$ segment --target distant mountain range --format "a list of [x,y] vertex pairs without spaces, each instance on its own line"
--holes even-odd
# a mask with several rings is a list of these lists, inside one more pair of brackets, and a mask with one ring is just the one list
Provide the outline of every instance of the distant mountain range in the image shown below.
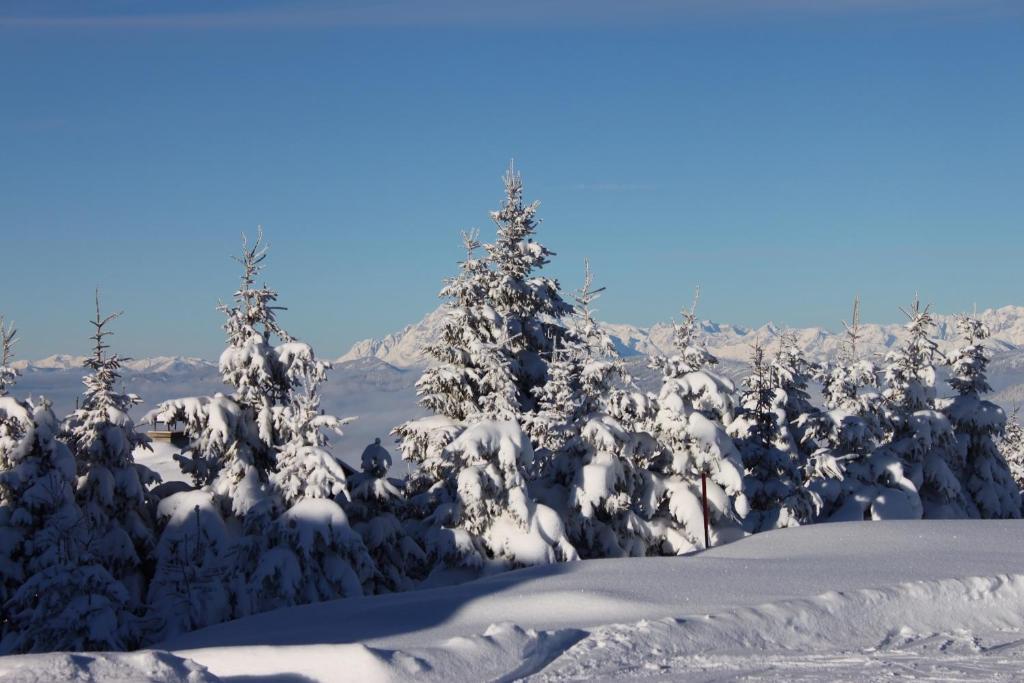
[[[335,449],[348,462],[356,464],[363,447],[377,437],[386,439],[392,426],[424,413],[417,404],[414,385],[425,362],[422,347],[436,338],[445,313],[439,308],[419,322],[393,334],[359,342],[335,362],[335,368],[323,390],[323,407],[332,414],[361,417],[345,428],[346,435]],[[206,395],[225,390],[215,361],[187,357],[169,356],[125,361],[125,387],[143,397],[147,408],[169,398],[192,395]],[[1024,404],[1024,308],[1011,306],[979,313],[994,333],[989,345],[994,355],[988,376],[995,392],[990,397],[1008,409]],[[38,360],[15,362],[22,375],[17,384],[17,395],[47,396],[61,415],[73,409],[82,391],[83,356],[57,355]],[[626,360],[630,373],[642,389],[656,392],[661,381],[660,372],[648,367],[646,355],[671,353],[672,325],[668,322],[647,328],[622,324],[605,324]],[[704,321],[701,328],[708,346],[722,360],[719,370],[736,381],[746,373],[751,343],[756,339],[770,347],[782,330],[773,324],[750,328]],[[842,336],[821,328],[791,329],[807,357],[820,361],[835,355]],[[885,352],[905,336],[901,325],[862,324],[861,354],[867,355]],[[937,316],[936,336],[945,350],[955,343],[956,334],[952,316]],[[950,392],[940,368],[940,393]]]
[[[216,363],[199,358],[176,356],[162,356],[150,358],[125,360],[122,364],[124,369],[141,373],[179,373],[188,372],[199,369],[216,368]],[[83,368],[84,364],[88,357],[63,354],[57,354],[41,359],[32,361],[22,360],[15,361],[12,366],[22,372],[47,371],[54,370],[70,370]]]
[[[444,310],[439,308],[426,315],[421,321],[379,339],[368,339],[355,343],[337,362],[375,357],[397,367],[417,367],[427,364],[422,350],[427,342],[437,338],[444,316]],[[723,361],[745,362],[749,357],[754,340],[770,347],[784,330],[771,322],[754,329],[704,320],[701,324],[704,339],[709,349]],[[660,323],[647,328],[625,324],[601,323],[611,335],[622,357],[672,354],[673,324]],[[993,354],[1024,352],[1024,306],[1008,306],[981,312],[977,316],[988,325],[993,335],[988,344]],[[843,334],[818,327],[787,329],[795,336],[802,351],[810,360],[823,361],[835,356],[844,340]],[[858,351],[865,356],[884,353],[903,339],[904,331],[902,324],[879,324],[865,323],[861,325],[862,336]],[[936,315],[935,337],[944,350],[955,344],[957,335],[954,315]]]
[[[701,327],[703,338],[709,349],[722,361],[744,363],[749,359],[752,344],[757,341],[770,348],[784,331],[794,334],[803,353],[811,360],[822,361],[835,357],[844,340],[844,335],[821,327],[783,328],[770,322],[756,328],[751,328],[702,320]],[[423,348],[438,337],[445,313],[443,308],[437,308],[421,320],[387,336],[359,341],[334,362],[341,364],[375,359],[399,368],[419,368],[428,364]],[[660,323],[649,327],[612,323],[601,323],[612,337],[623,358],[672,354],[673,323]],[[988,325],[993,334],[987,345],[995,357],[1024,355],[1024,306],[1008,306],[977,313],[978,317]],[[216,361],[178,355],[125,360],[123,366],[126,370],[141,374],[178,373],[216,369]],[[902,324],[862,323],[859,353],[866,357],[883,354],[902,340],[905,334]],[[12,365],[23,372],[81,369],[87,357],[58,354],[34,361],[18,360]],[[955,316],[937,314],[934,337],[944,351],[956,344]]]

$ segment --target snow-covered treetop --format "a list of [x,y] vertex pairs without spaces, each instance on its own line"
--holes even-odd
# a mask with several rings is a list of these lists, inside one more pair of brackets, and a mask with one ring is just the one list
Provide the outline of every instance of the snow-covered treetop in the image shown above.
[[900,347],[886,354],[885,376],[887,387],[883,395],[891,404],[908,411],[929,409],[935,397],[935,372],[934,363],[939,354],[937,345],[930,337],[935,322],[927,305],[922,309],[919,298],[916,297],[910,309],[901,309],[908,318],[906,325],[907,337]]
[[594,355],[605,358],[616,356],[615,346],[607,330],[595,320],[596,311],[592,306],[604,291],[605,287],[595,288],[593,283],[594,277],[589,263],[589,259],[585,259],[585,268],[583,285],[573,294],[575,305],[571,325],[578,338],[588,346]]
[[517,280],[523,280],[534,270],[542,267],[548,263],[548,256],[553,255],[546,248],[532,241],[538,222],[535,217],[540,201],[535,201],[527,205],[523,200],[523,184],[521,174],[516,171],[513,161],[503,178],[506,195],[499,210],[491,212],[491,217],[497,227],[497,239],[495,243],[486,247],[500,274],[508,275]]
[[808,382],[817,369],[806,360],[798,346],[795,335],[790,332],[785,332],[780,335],[778,349],[771,365],[772,383],[787,393],[787,415],[792,419],[797,415],[814,411],[808,392]]
[[36,426],[31,405],[17,400],[10,396],[0,395],[0,471],[10,469],[32,449],[34,441],[34,433]]
[[702,370],[718,363],[718,359],[709,352],[699,337],[701,326],[696,314],[700,291],[697,286],[690,308],[682,310],[682,320],[680,324],[673,323],[672,344],[675,354],[669,357],[653,357],[652,367],[659,368],[667,378],[678,378],[688,373]]
[[461,236],[466,255],[464,260],[460,264],[460,271],[456,276],[447,278],[439,296],[446,299],[456,307],[466,307],[478,305],[485,299],[487,284],[485,279],[489,271],[486,259],[478,258],[477,253],[482,246],[479,237],[479,229],[474,229],[467,231],[462,231]]
[[964,340],[965,345],[956,349],[949,355],[948,360],[951,370],[950,385],[959,394],[963,395],[988,393],[991,389],[986,376],[989,357],[984,345],[984,340],[990,336],[988,327],[978,319],[961,314],[956,320],[957,328]]
[[[557,280],[532,275],[547,264],[554,253],[532,239],[539,221],[535,217],[540,202],[525,204],[523,200],[523,181],[512,163],[504,176],[505,197],[499,210],[491,212],[491,217],[497,227],[496,241],[492,244],[484,245],[494,270],[495,281],[488,296],[500,315],[522,318],[524,322],[542,314],[558,318],[571,313],[571,306],[560,297]],[[512,330],[514,334],[529,335],[532,330]],[[524,339],[525,346],[530,347],[529,339]]]
[[217,308],[228,317],[224,325],[228,345],[220,358],[219,366],[225,382],[236,388],[236,397],[244,403],[260,404],[265,396],[273,402],[283,400],[287,393],[288,378],[284,377],[271,352],[272,337],[276,336],[283,343],[294,341],[277,323],[276,314],[282,307],[273,305],[278,294],[264,285],[258,288],[255,283],[263,267],[268,248],[263,243],[263,233],[260,227],[255,243],[250,246],[246,236],[242,235],[243,245],[241,257],[234,257],[242,266],[241,286],[234,294],[234,305],[221,304]]
[[13,322],[5,324],[4,316],[0,316],[0,396],[5,395],[9,387],[15,383],[19,374],[12,364],[14,346],[17,341],[17,332]]
[[855,297],[850,322],[843,321],[845,336],[844,342],[841,348],[840,356],[839,360],[852,365],[858,361],[858,345],[863,335],[860,323],[860,304],[859,297]]
[[116,354],[108,354],[109,345],[105,339],[113,334],[106,326],[121,316],[122,312],[102,316],[99,295],[97,290],[95,319],[90,321],[95,333],[90,338],[94,343],[93,354],[83,364],[92,371],[84,377],[85,392],[79,408],[69,417],[65,428],[69,437],[69,444],[78,456],[109,465],[126,465],[132,462],[132,452],[136,447],[148,444],[149,438],[136,432],[128,412],[142,400],[134,394],[119,393],[115,387],[120,378],[121,358]]

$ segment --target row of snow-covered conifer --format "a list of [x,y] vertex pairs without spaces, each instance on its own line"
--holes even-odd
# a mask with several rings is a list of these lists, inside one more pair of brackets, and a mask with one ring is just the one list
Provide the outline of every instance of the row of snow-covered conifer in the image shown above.
[[[704,547],[701,474],[706,476],[711,544],[769,529],[824,521],[936,517],[1020,517],[1024,462],[1021,427],[986,399],[986,327],[969,316],[958,319],[963,345],[945,358],[930,338],[931,315],[916,302],[907,312],[906,338],[877,365],[858,354],[856,319],[848,328],[843,356],[822,367],[807,362],[785,334],[772,348],[752,347],[750,373],[739,388],[713,370],[717,361],[702,344],[693,306],[676,329],[675,356],[651,359],[664,375],[658,395],[638,391],[592,312],[598,294],[588,270],[572,304],[563,299],[558,282],[538,273],[553,254],[534,240],[537,204],[524,204],[520,177],[509,169],[492,244],[465,233],[466,257],[441,291],[449,312],[441,334],[427,350],[433,361],[417,384],[420,401],[433,415],[401,424],[393,431],[412,472],[401,481],[387,477],[392,458],[379,442],[365,449],[360,472],[348,473],[328,450],[327,435],[347,422],[321,410],[318,391],[330,368],[277,322],[276,292],[257,282],[267,253],[260,240],[243,247],[241,284],[231,305],[222,305],[228,344],[218,363],[229,393],[165,401],[141,421],[181,425],[191,442],[176,459],[193,483],[165,482],[132,458],[148,441],[128,414],[141,399],[118,391],[120,359],[108,351],[111,317],[95,312],[92,356],[79,409],[60,421],[45,400],[19,400],[9,395],[18,377],[10,358],[15,333],[4,326],[0,386],[0,652],[132,648],[210,624],[282,606],[434,585],[513,567],[586,558],[684,554]],[[952,398],[936,398],[935,366],[949,365]],[[813,405],[808,386],[820,382],[825,405]]]

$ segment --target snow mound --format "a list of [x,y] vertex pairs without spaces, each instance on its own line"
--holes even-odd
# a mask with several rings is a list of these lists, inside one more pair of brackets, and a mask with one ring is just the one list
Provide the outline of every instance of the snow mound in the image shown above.
[[116,683],[136,683],[140,681],[150,681],[156,683],[214,683],[221,680],[209,672],[207,668],[194,662],[163,651],[143,651],[135,653],[98,653],[31,655],[0,658],[0,680],[4,683],[50,683],[54,681],[70,681]]
[[[159,646],[224,678],[335,681],[574,679],[654,678],[659,679],[856,680],[918,677],[933,680],[1018,680],[1024,661],[1024,520],[825,523],[767,532],[687,557],[590,560],[511,571],[455,586],[348,599],[277,610],[177,636]],[[0,679],[18,663],[35,662],[33,670],[51,672],[63,654],[0,659]],[[194,509],[195,496],[182,496],[165,516]],[[31,681],[66,678],[43,673]],[[79,680],[126,680],[112,675]],[[166,680],[137,675],[133,680]]]
[[[594,630],[547,667],[535,680],[596,679],[656,674],[674,677],[692,676],[706,668],[708,657],[722,653],[758,653],[759,657],[786,655],[808,661],[818,657],[875,654],[876,665],[887,663],[877,653],[892,653],[915,641],[940,638],[948,640],[942,651],[956,648],[959,654],[981,655],[992,648],[1000,652],[1007,643],[1014,644],[1024,626],[1024,575],[1009,575],[908,583],[883,588],[827,593],[811,598],[792,600],[684,619],[665,619],[602,627]],[[822,671],[812,678],[828,680],[836,673]],[[1017,631],[1016,637],[999,637],[1007,631]],[[992,642],[987,646],[978,634],[984,634]]]

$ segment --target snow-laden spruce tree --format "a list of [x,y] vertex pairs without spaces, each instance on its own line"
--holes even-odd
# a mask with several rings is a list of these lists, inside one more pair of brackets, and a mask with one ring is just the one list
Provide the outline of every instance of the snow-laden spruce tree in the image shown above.
[[[755,343],[752,350],[750,374],[744,379],[740,413],[727,429],[736,440],[745,470],[744,490],[750,502],[751,512],[745,519],[745,527],[752,532],[800,525],[812,522],[817,514],[819,503],[813,492],[803,486],[805,461],[797,429],[799,420],[808,418],[811,408],[805,391],[806,383],[799,353],[792,349],[793,342],[784,334],[774,359],[766,359],[762,345]],[[807,426],[804,431],[811,432],[813,427]]]
[[1006,416],[1002,408],[989,401],[982,399],[980,395],[992,391],[987,379],[988,354],[983,341],[990,336],[988,328],[978,319],[962,315],[956,318],[956,326],[965,344],[954,350],[947,359],[952,372],[948,382],[958,395],[941,403],[940,407],[953,426],[959,446],[960,466],[955,470],[966,494],[969,515],[985,518],[1019,518],[1021,514],[1020,492],[1003,457],[996,446],[995,439],[1005,428]]
[[702,473],[706,475],[710,542],[713,546],[742,536],[741,521],[749,512],[749,504],[743,490],[743,467],[739,453],[723,426],[733,420],[735,385],[710,369],[718,360],[705,349],[699,338],[695,303],[684,315],[682,324],[676,327],[674,341],[675,355],[658,363],[664,375],[653,426],[658,447],[653,455],[645,460],[643,504],[653,543],[650,553],[681,554],[704,546],[702,488]]
[[534,239],[538,223],[536,213],[540,202],[524,203],[522,177],[511,165],[504,177],[505,197],[499,210],[492,212],[491,217],[497,228],[495,243],[485,245],[491,269],[487,301],[503,321],[506,336],[504,347],[511,357],[511,370],[516,380],[521,411],[525,413],[532,412],[536,404],[535,389],[547,381],[547,366],[557,343],[565,339],[567,331],[560,319],[572,313],[572,306],[561,297],[558,281],[538,274],[554,254]]
[[474,256],[479,244],[474,233],[466,236],[467,257],[458,276],[447,282],[441,294],[447,299],[449,314],[439,342],[427,350],[439,363],[425,374],[418,386],[422,404],[436,415],[404,423],[395,429],[403,457],[417,466],[408,481],[410,528],[430,558],[447,566],[479,567],[518,565],[576,557],[555,511],[532,500],[526,489],[526,474],[534,469],[534,449],[528,437],[524,448],[520,437],[537,405],[533,390],[548,381],[547,367],[555,347],[569,335],[560,319],[572,309],[559,295],[558,282],[536,274],[552,253],[534,241],[536,204],[523,204],[521,177],[511,167],[505,177],[506,198],[492,217],[497,226],[496,242],[484,246],[488,256],[481,261]]
[[[892,501],[905,501],[906,495],[891,471],[891,460],[886,457],[876,460],[872,455],[884,435],[882,396],[877,390],[877,370],[872,362],[859,356],[858,345],[862,335],[859,319],[859,300],[855,298],[851,322],[844,321],[845,337],[838,357],[818,370],[826,405],[824,431],[818,441],[818,450],[811,454],[807,468],[808,488],[819,497],[821,504],[817,521],[852,521],[866,519],[886,519],[889,515]],[[896,506],[897,515],[903,507]]]
[[878,370],[873,362],[860,356],[858,345],[863,335],[860,324],[860,298],[855,298],[850,322],[843,321],[844,337],[836,357],[832,360],[817,368],[817,377],[822,385],[822,393],[826,408],[830,410],[842,410],[856,414],[868,421],[874,423],[877,434],[881,435],[880,417],[879,419],[881,395],[875,390],[878,383]]
[[0,396],[0,598],[4,598],[0,617],[0,654],[62,650],[118,650],[138,645],[140,623],[129,610],[131,597],[125,587],[89,555],[84,515],[75,501],[76,469],[74,455],[58,437],[60,426],[47,401],[22,402],[8,396]]
[[[261,232],[252,246],[243,239],[241,287],[235,292],[233,305],[222,305],[228,344],[219,362],[223,380],[235,390],[231,394],[167,400],[146,416],[151,422],[182,423],[191,443],[179,460],[201,491],[173,495],[161,503],[161,518],[165,524],[154,582],[188,606],[191,627],[253,612],[269,604],[285,604],[293,598],[307,602],[313,594],[311,585],[328,590],[316,575],[298,586],[280,584],[283,597],[254,590],[273,565],[262,557],[272,543],[287,537],[294,547],[277,553],[278,558],[299,549],[311,563],[336,556],[358,545],[340,507],[326,496],[344,496],[344,474],[313,435],[335,419],[316,414],[315,395],[303,403],[302,392],[322,381],[328,366],[317,360],[312,348],[289,335],[277,322],[276,291],[256,284],[267,255]],[[198,598],[213,606],[227,605],[229,612],[197,605],[190,581],[208,587],[216,575],[225,594]],[[331,568],[337,577],[344,573],[345,595],[356,591],[351,575],[364,576],[364,568],[347,572],[340,566]],[[156,611],[173,628],[188,627],[177,621],[184,609],[171,614]],[[284,467],[278,472],[278,453],[285,450]],[[173,601],[163,601],[163,607],[171,608]]]
[[542,466],[530,490],[563,514],[570,539],[583,557],[641,556],[646,554],[651,536],[641,515],[644,478],[640,472],[639,460],[653,451],[653,440],[648,433],[634,433],[627,423],[612,416],[608,407],[622,404],[621,394],[630,393],[628,388],[616,385],[628,379],[609,335],[594,319],[593,303],[604,289],[594,289],[592,273],[587,262],[583,286],[575,295],[575,313],[570,324],[572,334],[563,341],[548,366],[549,381],[534,391],[538,399],[538,411],[532,418],[531,431],[540,445],[538,453]]
[[157,518],[161,531],[154,555],[156,561],[148,592],[150,627],[149,642],[156,642],[175,635],[225,621],[235,615],[236,596],[243,587],[234,564],[235,535],[224,521],[220,504],[208,486],[199,490],[180,492],[162,499],[157,507]]
[[94,328],[92,356],[84,362],[90,372],[83,378],[85,391],[76,410],[66,418],[62,427],[62,437],[74,455],[78,474],[76,497],[85,518],[85,532],[89,553],[128,588],[136,607],[140,609],[146,592],[143,564],[148,562],[155,542],[154,523],[148,503],[148,487],[159,481],[159,476],[148,468],[134,461],[133,450],[149,448],[149,438],[136,430],[129,411],[142,401],[138,396],[119,392],[121,359],[108,351],[107,337],[112,334],[108,327],[121,313],[102,316],[97,291],[95,320],[90,321]]
[[516,567],[577,559],[578,555],[565,533],[563,522],[554,510],[533,500],[528,493],[525,473],[533,466],[534,452],[528,436],[515,421],[480,420],[465,428],[442,452],[446,498],[426,520],[429,526],[424,535],[427,552],[434,559],[448,566],[482,569]]
[[1011,473],[1022,496],[1024,496],[1024,429],[1021,425],[1018,415],[1020,410],[1015,407],[1008,419],[1006,428],[999,442],[999,450],[1006,460]]
[[225,512],[242,518],[271,516],[279,503],[269,482],[271,472],[276,468],[277,451],[288,440],[286,412],[294,394],[301,386],[305,377],[324,373],[309,345],[295,340],[277,323],[277,293],[265,285],[256,286],[267,254],[261,229],[255,242],[250,245],[243,236],[243,254],[235,259],[242,265],[241,285],[234,295],[234,304],[218,306],[227,318],[224,327],[228,343],[218,362],[223,381],[234,389],[230,396],[219,393],[211,397],[182,398],[164,402],[146,416],[148,420],[169,423],[181,423],[191,442],[185,453],[178,458],[183,470],[191,476],[197,486],[209,485],[225,506]]
[[426,575],[426,556],[422,548],[406,531],[401,520],[405,512],[406,502],[401,482],[387,477],[392,463],[392,456],[381,444],[379,438],[364,449],[361,459],[361,471],[352,475],[349,480],[351,502],[346,506],[353,527],[362,538],[377,568],[373,589],[375,593],[409,590]]
[[361,538],[351,527],[347,516],[339,502],[348,502],[346,475],[341,465],[327,449],[327,429],[342,435],[341,427],[351,420],[328,415],[320,408],[319,387],[326,379],[327,364],[310,357],[300,389],[292,392],[291,403],[278,413],[279,431],[286,441],[277,455],[277,470],[270,475],[270,484],[282,504],[283,512],[264,530],[264,545],[257,545],[253,554],[253,569],[247,572],[251,609],[258,611],[363,594],[364,584],[370,587],[375,572],[372,560]]
[[420,404],[432,412],[458,421],[481,415],[499,419],[514,419],[520,415],[519,389],[512,368],[513,362],[508,350],[507,333],[503,319],[495,310],[488,298],[493,274],[486,259],[476,257],[481,246],[477,230],[461,234],[466,254],[458,275],[447,280],[439,294],[445,301],[446,315],[437,341],[424,349],[433,362],[416,384]]
[[8,389],[16,383],[20,373],[13,366],[13,350],[17,340],[17,332],[13,323],[5,323],[4,317],[0,315],[0,396],[7,395]]
[[916,297],[913,306],[904,312],[908,319],[906,326],[907,336],[901,345],[886,354],[884,367],[885,387],[883,394],[888,438],[871,456],[877,469],[887,471],[887,485],[894,490],[886,504],[885,518],[955,518],[969,516],[969,503],[956,472],[962,468],[962,459],[953,429],[948,419],[936,409],[935,363],[941,360],[937,346],[930,336],[934,321],[928,306],[922,307]]

